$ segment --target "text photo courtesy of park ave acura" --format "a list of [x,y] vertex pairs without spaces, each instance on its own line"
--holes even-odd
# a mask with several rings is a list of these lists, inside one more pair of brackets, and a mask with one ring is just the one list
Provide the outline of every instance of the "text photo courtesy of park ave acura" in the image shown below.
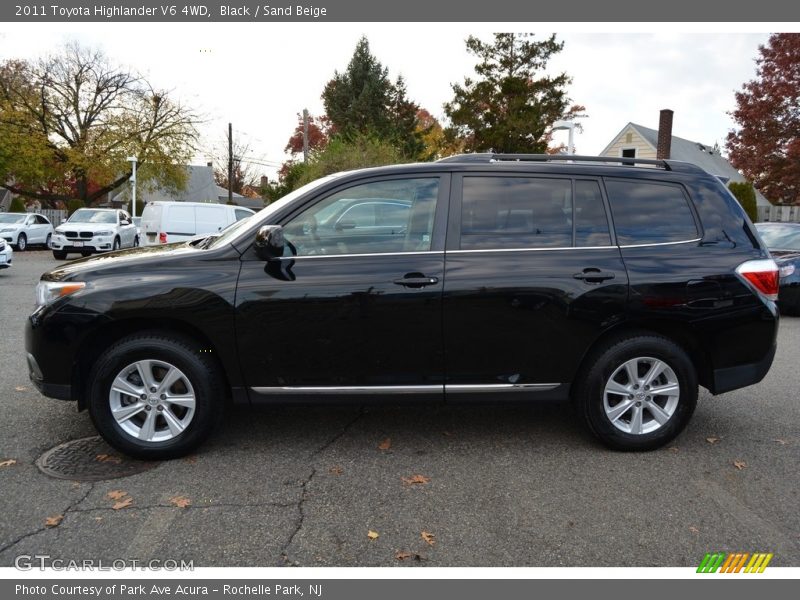
[[[220,7],[208,4],[207,24],[143,1],[151,16],[53,15],[49,4],[0,23],[0,437],[0,597],[216,597],[344,598],[532,593],[529,577],[551,577],[569,595],[586,594],[581,577],[670,578],[727,582],[797,578],[800,565],[800,372],[800,34],[770,24],[745,32],[586,30],[565,24],[458,22],[335,22],[334,4],[323,2],[313,26],[294,13],[280,26],[263,22],[265,5],[230,3],[238,21],[218,20]],[[390,586],[394,569],[422,569]],[[495,591],[483,580],[507,578]]]

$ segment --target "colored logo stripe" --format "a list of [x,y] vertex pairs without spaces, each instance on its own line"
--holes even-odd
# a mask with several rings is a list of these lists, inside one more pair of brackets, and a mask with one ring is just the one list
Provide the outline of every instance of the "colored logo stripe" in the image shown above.
[[769,563],[774,555],[771,553],[749,553],[743,552],[732,553],[716,552],[714,553],[706,553],[703,559],[697,569],[697,573],[734,573],[744,572],[745,573],[763,573]]

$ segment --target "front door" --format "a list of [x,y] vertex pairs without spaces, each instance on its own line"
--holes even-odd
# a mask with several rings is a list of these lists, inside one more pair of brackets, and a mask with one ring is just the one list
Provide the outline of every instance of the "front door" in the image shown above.
[[604,329],[623,317],[627,297],[627,275],[618,247],[613,242],[600,181],[591,178],[543,177],[508,175],[480,175],[455,177],[448,235],[444,304],[447,397],[496,392],[542,392],[563,396],[585,351]]
[[447,175],[424,175],[388,178],[343,186],[312,201],[282,221],[287,244],[284,258],[264,262],[251,250],[244,254],[237,292],[237,336],[244,377],[254,400],[284,395],[388,393],[442,396],[443,375],[442,296],[444,277],[444,238],[449,181]]

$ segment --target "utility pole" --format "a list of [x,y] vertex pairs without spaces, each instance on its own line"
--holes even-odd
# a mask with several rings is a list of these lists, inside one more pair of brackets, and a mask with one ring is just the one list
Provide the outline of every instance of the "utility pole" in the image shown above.
[[233,153],[232,130],[232,124],[229,122],[228,129],[228,204],[233,205],[233,193],[232,189],[233,181]]
[[303,109],[303,151],[304,163],[308,162],[308,153],[309,139],[308,141],[309,114],[307,109]]

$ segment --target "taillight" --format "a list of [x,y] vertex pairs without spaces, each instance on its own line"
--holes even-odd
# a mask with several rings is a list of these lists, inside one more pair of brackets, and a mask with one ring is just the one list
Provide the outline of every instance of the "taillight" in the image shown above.
[[159,243],[164,244],[168,243],[167,242],[167,234],[164,232],[160,232],[159,235]]
[[757,292],[769,300],[774,301],[778,299],[779,281],[779,270],[777,265],[773,259],[762,259],[748,261],[738,266],[736,270],[737,274],[741,277]]

